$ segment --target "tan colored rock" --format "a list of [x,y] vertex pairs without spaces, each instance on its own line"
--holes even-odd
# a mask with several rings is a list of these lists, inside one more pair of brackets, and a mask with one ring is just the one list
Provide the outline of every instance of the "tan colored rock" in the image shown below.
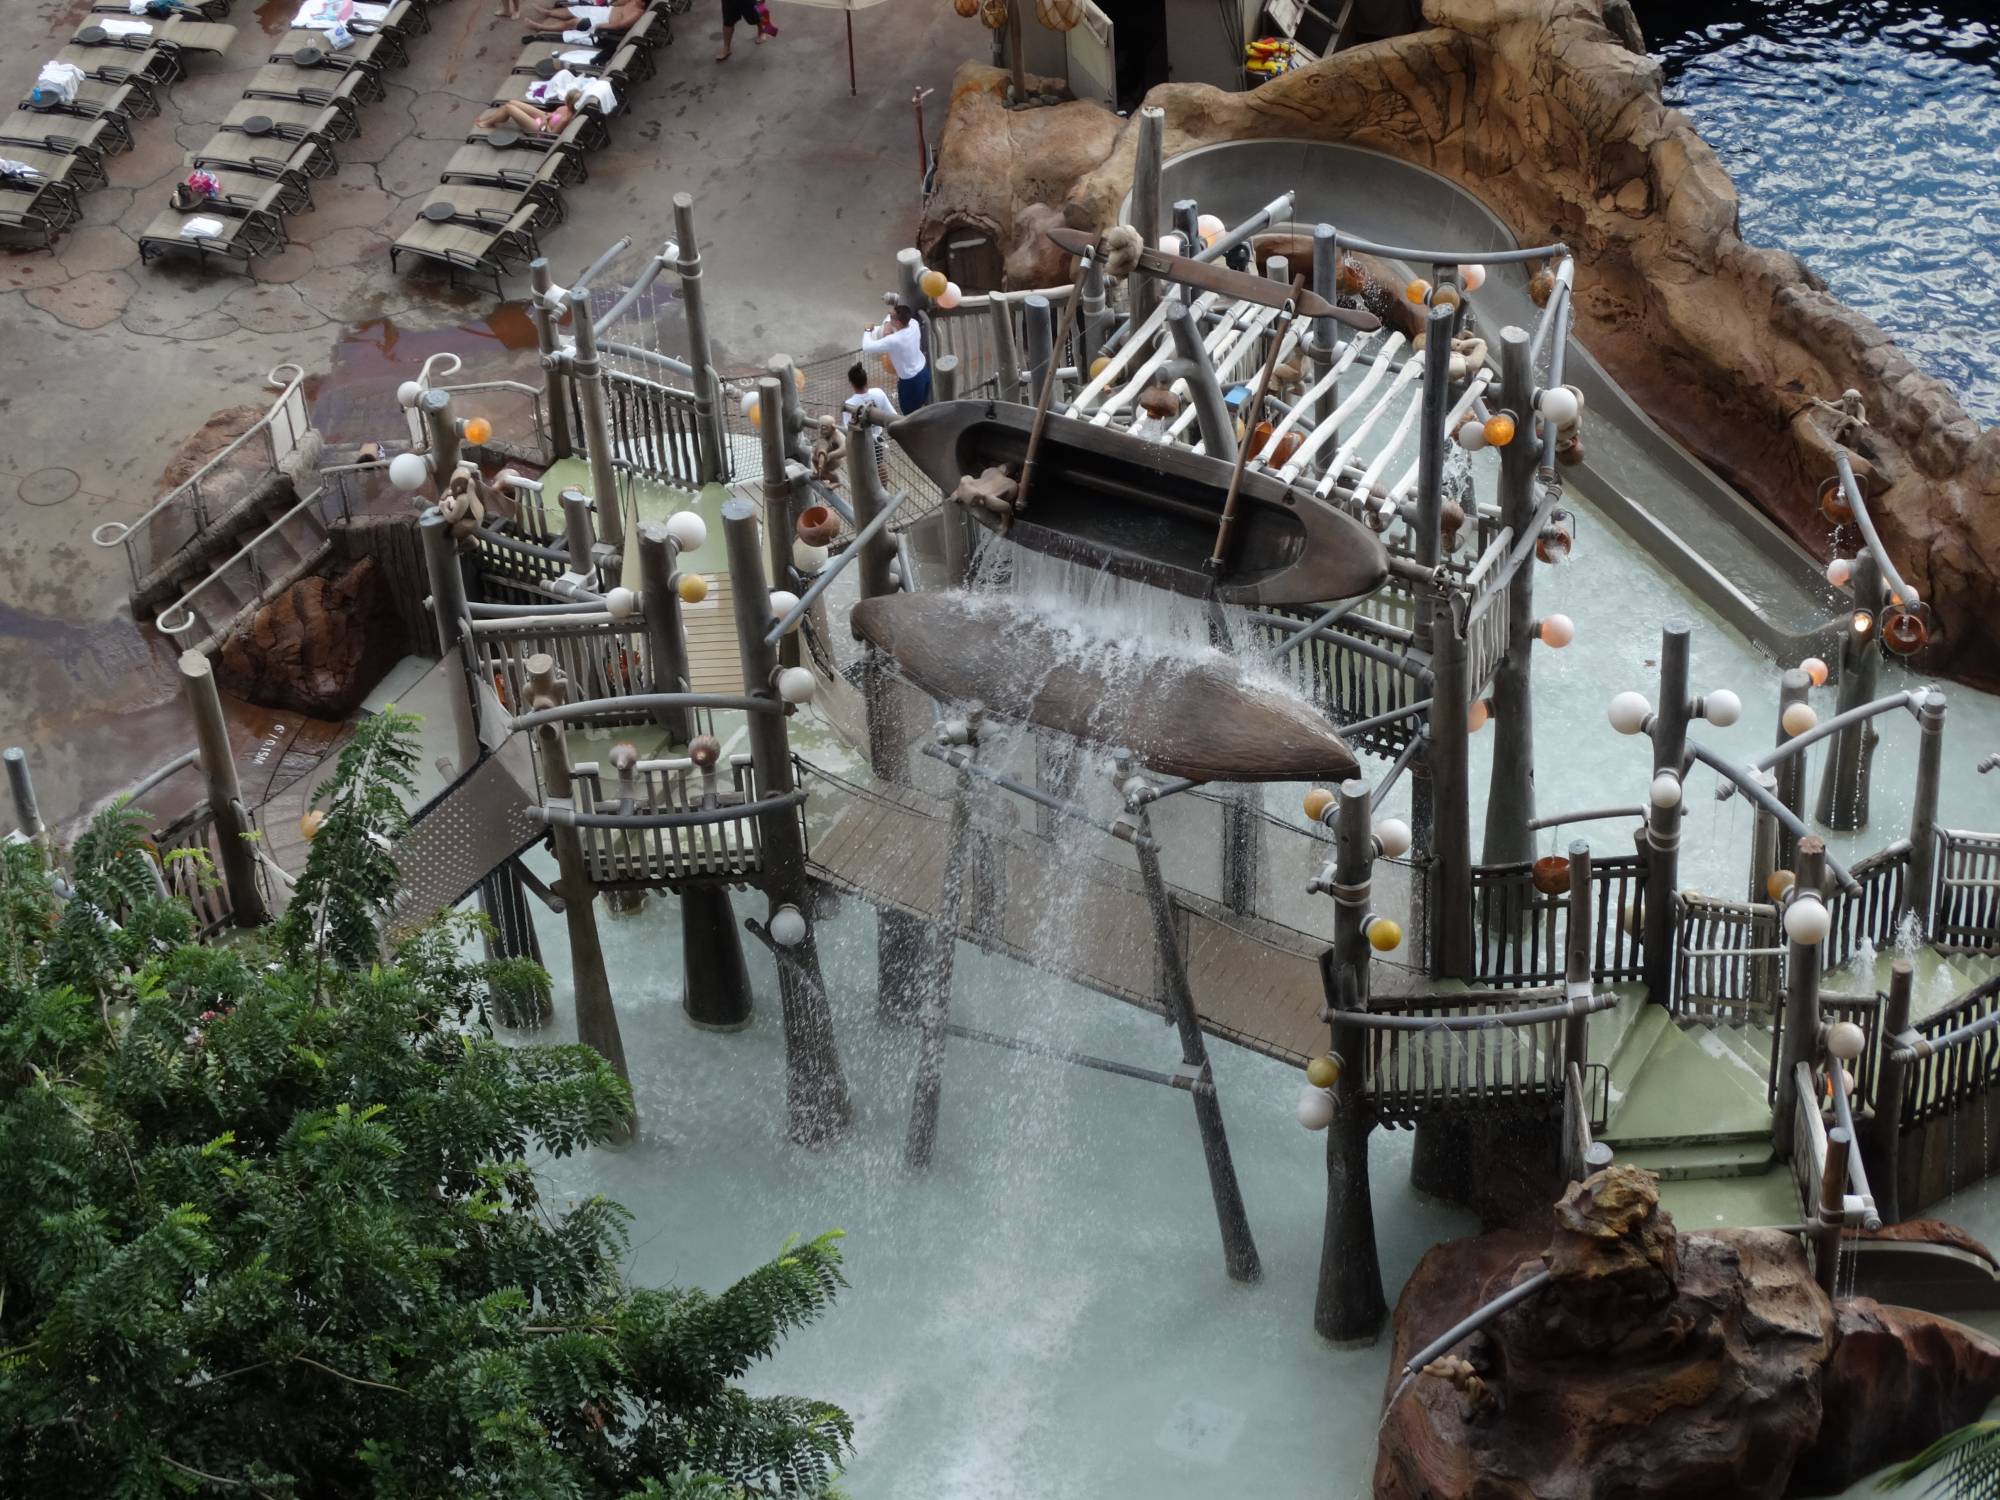
[[217,678],[229,692],[264,707],[293,710],[319,718],[339,720],[350,714],[401,653],[401,628],[378,567],[365,557],[333,579],[315,576],[303,579],[256,611],[249,621],[225,642],[216,659]]
[[[1165,111],[1167,154],[1221,141],[1288,136],[1364,145],[1441,172],[1475,193],[1527,243],[1561,238],[1578,251],[1577,333],[1648,413],[1820,557],[1829,555],[1829,528],[1814,513],[1817,485],[1832,469],[1827,440],[1801,413],[1809,399],[1861,389],[1873,424],[1855,443],[1884,481],[1877,525],[1898,566],[1937,611],[1933,643],[1916,665],[1989,687],[2000,686],[2000,613],[1990,608],[2000,571],[2000,429],[1980,429],[1941,383],[1919,373],[1874,322],[1841,305],[1794,255],[1745,244],[1737,231],[1737,198],[1727,174],[1684,116],[1663,103],[1658,65],[1605,25],[1602,0],[1425,0],[1429,30],[1352,49],[1238,95],[1199,85],[1163,84],[1147,97]],[[994,69],[961,68],[941,156],[939,190],[919,243],[930,249],[955,225],[978,225],[1009,247],[1014,216],[1027,204],[1060,204],[1068,223],[1097,230],[1111,223],[1131,181],[1137,129],[1084,102],[1010,115],[999,107]]]

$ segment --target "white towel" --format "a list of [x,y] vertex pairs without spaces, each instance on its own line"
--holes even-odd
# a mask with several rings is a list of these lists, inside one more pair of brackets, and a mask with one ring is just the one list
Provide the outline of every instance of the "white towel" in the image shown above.
[[617,96],[609,83],[601,79],[590,79],[580,83],[582,97],[580,104],[595,103],[602,114],[607,116],[615,112],[618,105]]
[[134,15],[145,15],[148,0],[128,0],[128,11]]
[[0,176],[19,180],[30,181],[40,180],[42,175],[38,169],[29,164],[0,156]]
[[186,221],[182,226],[180,232],[182,237],[193,238],[223,237],[225,233],[225,226],[222,220],[207,216],[196,216]]
[[566,64],[587,65],[595,63],[601,55],[599,49],[584,48],[561,52],[558,56],[560,61]]
[[150,22],[124,20],[107,17],[97,23],[108,35],[117,36],[140,35],[150,35],[154,29]]
[[326,31],[346,21],[353,8],[342,0],[304,0],[291,23],[292,29],[306,29]]
[[611,13],[611,6],[588,6],[568,5],[567,8],[573,17],[588,24],[593,28],[608,25]]
[[578,29],[566,30],[561,33],[560,40],[566,43],[584,43],[592,41],[592,29],[588,27]]
[[81,68],[73,64],[52,60],[42,64],[35,87],[54,91],[65,104],[74,103],[85,75]]
[[548,79],[530,84],[526,91],[526,97],[530,102],[540,105],[551,105],[560,104],[569,91],[582,87],[583,80],[565,68],[559,70]]
[[366,22],[378,24],[386,19],[390,7],[386,5],[363,3],[359,0],[350,7],[353,18]]

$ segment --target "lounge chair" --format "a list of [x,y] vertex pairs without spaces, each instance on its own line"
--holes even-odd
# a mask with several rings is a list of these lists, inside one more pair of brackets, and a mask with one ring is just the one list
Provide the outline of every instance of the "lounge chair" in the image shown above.
[[260,173],[210,162],[200,167],[214,177],[226,201],[275,212],[284,218],[296,213],[311,211],[315,207],[308,181],[298,173],[281,171],[274,174]]
[[0,121],[0,139],[14,139],[29,144],[45,145],[51,138],[64,141],[74,148],[96,156],[100,166],[105,157],[130,148],[131,139],[122,117],[96,118],[34,109],[22,106]]
[[[105,47],[142,52],[156,46],[173,54],[174,77],[162,79],[169,82],[185,73],[185,59],[190,53],[219,56],[226,53],[238,33],[234,26],[174,16],[163,20],[150,17],[128,17],[120,18],[109,16],[89,17],[71,38],[71,44],[86,47]],[[150,28],[143,32],[126,29],[140,26]]]
[[[625,31],[603,31],[597,34],[600,45],[617,46],[629,38],[651,50],[673,43],[671,10],[666,0],[658,0]],[[524,44],[560,43],[561,32],[534,32],[523,37]]]
[[264,65],[252,78],[243,91],[243,98],[332,108],[341,112],[345,123],[337,139],[347,139],[359,132],[359,110],[362,105],[381,97],[380,86],[368,73],[358,70],[346,73],[301,68],[281,63]]
[[[173,83],[183,76],[182,54],[178,48],[169,46],[158,36],[113,36],[86,25],[57,53],[56,60],[75,64],[95,76],[110,76],[117,70],[145,79],[149,86]],[[86,33],[91,33],[89,40],[82,40]]]
[[355,133],[355,120],[333,104],[320,105],[308,102],[244,98],[234,106],[221,123],[221,129],[258,137],[269,137],[296,142],[318,141],[330,151],[333,142],[349,138]]
[[317,139],[295,142],[272,136],[254,136],[225,129],[214,134],[206,144],[192,155],[192,165],[206,169],[222,168],[264,177],[291,177],[302,183],[332,174],[338,167],[338,161],[328,144]]
[[[131,149],[133,144],[129,120],[124,114],[81,103],[40,105],[23,100],[9,129],[23,124],[19,116],[31,115],[45,121],[66,120],[99,127],[99,137],[104,143],[107,154],[117,154]],[[57,126],[59,133],[68,133],[67,127]]]
[[559,194],[522,190],[509,186],[492,186],[459,182],[440,184],[418,209],[420,218],[430,218],[435,204],[443,204],[456,211],[454,217],[472,219],[487,223],[507,221],[524,202],[537,210],[531,225],[534,231],[562,222],[565,215]]
[[[39,236],[45,248],[52,248],[56,234],[80,217],[81,207],[77,187],[65,181],[38,174],[32,179],[0,175],[0,229],[19,231]],[[22,161],[23,154],[7,147],[0,147],[0,155]]]
[[466,183],[508,188],[521,193],[533,192],[560,204],[560,190],[587,177],[582,140],[595,123],[589,116],[580,116],[557,138],[522,136],[510,131],[474,136],[452,156],[440,178],[445,183]]
[[70,102],[60,107],[63,111],[89,117],[100,114],[116,114],[129,121],[156,116],[159,112],[158,98],[153,85],[141,76],[122,69],[110,69],[98,74],[86,72]]
[[[232,8],[232,0],[175,0],[176,8],[191,18],[214,22],[227,20]],[[126,0],[95,0],[90,9],[93,14],[152,20],[165,18],[146,15],[134,16]]]
[[621,46],[605,60],[592,64],[541,63],[526,72],[518,68],[503,81],[499,93],[492,101],[495,105],[516,100],[530,103],[529,91],[553,77],[565,68],[579,78],[600,79],[609,84],[621,106],[626,102],[635,83],[651,75],[646,71],[652,67],[650,56],[642,47]]
[[[212,257],[237,262],[248,273],[255,259],[283,248],[287,242],[281,216],[270,206],[258,206],[217,198],[189,210],[168,207],[148,227],[138,240],[142,264],[176,253],[193,253],[204,267]],[[206,236],[190,236],[184,231],[198,219],[220,224],[223,232]],[[269,184],[265,200],[277,192],[277,184]]]
[[512,264],[524,264],[539,253],[534,229],[543,208],[535,199],[524,196],[504,220],[471,216],[456,216],[434,219],[420,216],[390,247],[392,268],[398,268],[402,255],[440,262],[448,268],[450,282],[455,285],[463,278],[490,279],[496,297],[504,296],[502,277]]
[[102,151],[59,135],[32,136],[20,132],[17,123],[23,117],[18,113],[9,124],[16,127],[0,134],[0,155],[32,166],[46,177],[69,183],[80,193],[105,185],[106,179]]
[[278,39],[268,57],[270,64],[285,64],[334,71],[365,70],[379,82],[389,68],[401,66],[405,60],[397,40],[392,34],[379,32],[368,36],[357,36],[349,47],[337,50],[330,47],[323,32],[309,29],[295,29],[286,32]]

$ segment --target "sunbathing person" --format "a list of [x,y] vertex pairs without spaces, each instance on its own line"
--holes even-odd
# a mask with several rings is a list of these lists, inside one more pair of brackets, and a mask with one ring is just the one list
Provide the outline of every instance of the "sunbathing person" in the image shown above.
[[579,29],[622,32],[639,20],[647,8],[647,0],[615,0],[608,6],[570,5],[543,6],[527,15],[528,23],[538,31],[564,31]]
[[476,116],[475,125],[482,130],[502,125],[511,125],[526,134],[558,135],[565,129],[580,107],[582,91],[573,89],[565,95],[562,103],[552,108],[544,109],[523,101],[508,101]]

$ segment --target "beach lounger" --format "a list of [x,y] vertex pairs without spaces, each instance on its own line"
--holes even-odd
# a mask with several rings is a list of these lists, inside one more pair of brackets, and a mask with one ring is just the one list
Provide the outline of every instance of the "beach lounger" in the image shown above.
[[64,186],[73,198],[104,185],[105,179],[101,158],[69,148],[59,141],[54,148],[36,142],[0,139],[0,156],[23,163],[39,172],[42,178]]
[[[86,104],[67,104],[37,105],[23,100],[8,128],[15,128],[22,124],[20,115],[31,115],[45,121],[68,120],[80,126],[97,125],[108,155],[131,150],[133,142],[128,118],[120,112],[103,110]],[[58,127],[59,133],[69,133],[62,127]]]
[[[638,70],[651,65],[643,48],[622,47],[601,67],[569,67],[568,71],[577,78],[599,79],[608,84],[621,107],[628,99],[638,79]],[[536,103],[529,96],[531,90],[548,81],[555,74],[552,69],[549,75],[514,73],[508,75],[492,102],[496,105],[513,101]]]
[[59,108],[78,115],[117,114],[129,121],[156,116],[159,112],[158,98],[152,84],[141,76],[122,69],[106,70],[102,76],[86,73],[71,101]]
[[255,74],[243,90],[243,100],[259,100],[337,108],[347,122],[339,139],[346,139],[359,132],[359,107],[382,97],[380,86],[367,72],[357,70],[343,74],[314,69],[303,69],[286,64],[267,64]]
[[327,143],[317,140],[293,142],[274,136],[251,136],[238,131],[218,131],[192,158],[192,165],[206,169],[223,168],[265,177],[291,176],[301,183],[332,174],[338,167],[338,161]]
[[[41,238],[44,248],[52,248],[56,234],[81,217],[79,191],[68,182],[40,175],[30,179],[0,175],[0,228],[35,235]],[[16,161],[23,159],[23,154],[0,146],[0,155]]]
[[226,200],[244,206],[269,210],[287,218],[293,214],[313,210],[314,204],[308,182],[297,173],[283,172],[273,175],[261,174],[211,163],[201,168],[213,176]]
[[565,215],[559,194],[461,182],[440,184],[418,209],[419,218],[430,218],[435,204],[445,205],[455,211],[454,217],[489,223],[507,221],[524,203],[536,209],[531,227],[537,235],[542,228],[562,222]]
[[[191,18],[214,22],[225,21],[232,10],[232,0],[175,0],[176,8]],[[152,20],[165,18],[142,14],[134,16],[127,0],[94,0],[90,12],[98,15],[121,16],[137,19]]]
[[440,177],[444,183],[462,182],[509,188],[521,193],[535,192],[560,201],[560,189],[587,178],[583,140],[595,122],[587,116],[580,116],[557,138],[521,136],[510,130],[473,135],[452,157]]
[[324,32],[305,29],[287,31],[278,39],[268,57],[268,62],[335,71],[366,70],[379,81],[389,68],[401,66],[406,60],[397,38],[388,33],[358,36],[349,47],[335,50],[328,45]]
[[305,102],[246,98],[239,101],[223,119],[220,129],[258,137],[272,137],[293,142],[317,141],[331,150],[332,143],[355,134],[355,122],[334,105],[319,105]]
[[76,149],[95,155],[101,166],[104,157],[130,148],[131,138],[122,118],[91,118],[21,106],[0,122],[0,138],[17,139],[30,144],[45,145],[51,138],[63,141]]
[[[150,18],[91,17],[71,36],[70,47],[112,53],[132,54],[128,66],[161,83],[171,83],[185,75],[187,58],[192,54],[222,55],[237,35],[234,26],[176,18],[161,21]],[[149,28],[144,31],[122,29],[127,26]]]
[[[196,208],[185,210],[169,207],[152,222],[138,240],[142,264],[174,254],[193,253],[204,267],[212,258],[237,262],[248,274],[255,259],[283,248],[287,242],[281,216],[268,206],[256,206],[214,198]],[[191,224],[220,225],[220,232],[196,237],[187,233]],[[277,184],[270,184],[270,194],[277,192]]]
[[84,71],[87,85],[108,90],[126,84],[137,90],[131,101],[133,108],[127,113],[134,119],[158,114],[158,79],[151,76],[141,67],[130,65],[125,54],[75,46],[65,46],[51,59],[73,65]]
[[[621,32],[606,30],[597,34],[600,45],[618,45],[630,36],[650,49],[673,44],[672,15],[667,0],[657,0],[632,26]],[[523,39],[524,44],[556,43],[561,41],[561,32],[544,32],[528,33]]]
[[643,79],[652,77],[657,68],[650,54],[660,44],[663,32],[670,41],[670,18],[664,10],[649,10],[624,33],[600,32],[600,39],[589,43],[567,43],[560,40],[529,40],[512,71],[516,73],[536,73],[545,78],[563,63],[563,55],[594,51],[600,65],[624,46],[638,47],[647,57],[637,76]]
[[117,69],[145,79],[149,86],[171,84],[184,75],[180,49],[167,46],[157,37],[132,37],[116,38],[101,34],[96,39],[88,41],[73,40],[57,53],[57,60],[73,63],[96,76],[109,76]]
[[505,221],[477,218],[419,218],[390,246],[392,268],[397,268],[403,255],[445,264],[451,283],[456,286],[462,278],[490,280],[496,297],[503,296],[502,276],[511,266],[528,262],[538,253],[534,227],[542,205],[525,196]]

